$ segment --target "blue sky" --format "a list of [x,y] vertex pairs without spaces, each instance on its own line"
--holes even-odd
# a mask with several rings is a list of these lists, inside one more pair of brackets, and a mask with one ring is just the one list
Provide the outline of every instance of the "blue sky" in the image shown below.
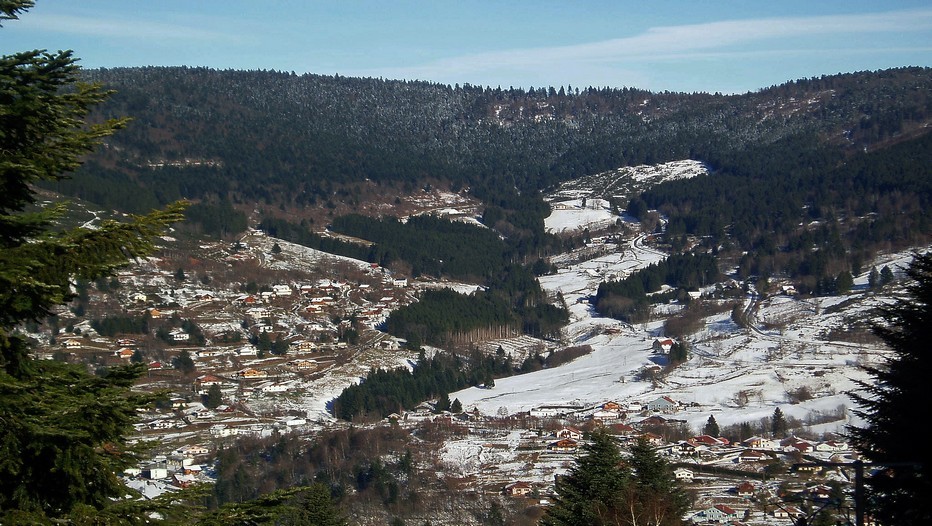
[[84,67],[163,65],[206,66],[221,69],[265,69],[351,76],[416,79],[445,83],[513,87],[567,86],[626,86],[661,91],[747,92],[801,77],[904,66],[932,66],[932,4],[926,1],[782,0],[778,2],[693,0],[648,2],[564,0],[502,1],[355,1],[271,0],[266,2],[231,0],[38,0],[35,8],[0,29],[1,53],[33,49],[73,49]]

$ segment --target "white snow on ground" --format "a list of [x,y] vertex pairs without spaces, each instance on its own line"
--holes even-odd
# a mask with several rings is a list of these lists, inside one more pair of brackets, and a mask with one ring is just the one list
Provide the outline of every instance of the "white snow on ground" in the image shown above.
[[[805,421],[815,415],[841,413],[845,418],[813,429],[838,432],[851,422],[852,402],[847,393],[857,388],[856,382],[870,379],[859,366],[878,362],[886,351],[870,345],[826,340],[826,335],[834,329],[843,329],[877,303],[872,294],[860,289],[849,296],[802,299],[789,296],[774,296],[761,302],[751,331],[738,328],[727,313],[709,318],[704,329],[689,338],[691,358],[658,382],[636,381],[637,372],[646,365],[666,363],[651,351],[652,342],[662,328],[662,322],[630,326],[616,320],[599,317],[585,299],[594,294],[603,276],[620,278],[665,256],[648,248],[638,238],[629,243],[622,254],[614,253],[562,269],[557,274],[541,278],[542,285],[549,291],[562,293],[571,311],[572,320],[564,332],[567,345],[589,344],[594,352],[557,368],[497,380],[494,389],[471,388],[449,395],[470,409],[474,407],[487,414],[524,412],[543,405],[568,404],[590,407],[609,401],[644,403],[664,395],[692,407],[674,416],[698,431],[712,413],[720,425],[757,421],[770,416],[778,405],[786,415]],[[909,262],[909,253],[885,256],[877,261],[902,266]],[[797,402],[791,394],[805,388],[813,398]],[[783,326],[779,329],[764,329],[764,321]]]
[[617,218],[611,213],[609,202],[601,199],[587,199],[584,207],[582,198],[561,202],[545,220],[545,226],[548,232],[555,233],[570,231],[580,231],[588,227],[592,231],[610,226]]

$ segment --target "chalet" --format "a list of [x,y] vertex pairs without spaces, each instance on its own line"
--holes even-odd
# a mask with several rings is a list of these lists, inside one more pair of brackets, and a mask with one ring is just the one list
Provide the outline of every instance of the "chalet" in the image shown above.
[[576,412],[582,409],[580,406],[570,405],[547,405],[543,406],[540,406],[529,411],[529,416],[540,418],[551,418],[566,415],[570,413]]
[[601,422],[614,421],[618,420],[622,418],[623,414],[616,410],[607,410],[603,409],[593,413],[591,416],[592,419]]
[[795,520],[801,517],[805,514],[798,508],[791,506],[787,507],[779,507],[772,512],[773,518],[788,519]]
[[209,374],[206,374],[199,377],[195,380],[195,392],[200,392],[206,390],[215,385],[222,386],[223,380],[217,376]]
[[769,460],[770,457],[766,454],[762,452],[748,449],[741,452],[737,458],[738,462],[742,463],[751,462],[759,462]]
[[834,441],[828,441],[819,443],[815,446],[815,450],[821,452],[832,452],[847,451],[850,449],[848,444],[844,442]]
[[606,411],[613,411],[618,412],[622,411],[621,405],[614,401],[610,401],[602,404],[601,410]]
[[83,345],[82,340],[74,338],[76,339],[70,339],[64,340],[63,345],[66,349],[74,349],[81,348]]
[[663,437],[654,433],[648,432],[639,435],[651,445],[663,445]]
[[408,280],[405,278],[397,278],[392,281],[392,286],[397,287],[403,288],[408,286]]
[[261,307],[256,307],[246,310],[246,317],[254,322],[271,317],[271,312],[269,309]]
[[815,448],[813,444],[795,437],[790,437],[780,442],[780,446],[783,451],[793,453],[791,452],[809,453],[813,452]]
[[674,470],[674,476],[676,480],[687,482],[692,482],[694,478],[694,473],[692,470],[685,468],[679,468]]
[[240,348],[235,352],[240,356],[256,356],[258,353],[258,348],[250,344]]
[[175,453],[189,457],[193,457],[210,453],[210,450],[203,446],[199,445],[184,445],[175,450]]
[[701,445],[709,447],[727,446],[729,442],[726,438],[713,437],[709,435],[700,435],[692,438],[690,441],[698,445]]
[[773,440],[757,436],[746,439],[742,443],[742,445],[748,448],[768,450],[778,450],[780,447],[778,442]]
[[697,445],[688,441],[681,441],[675,446],[678,452],[683,455],[692,455],[696,454],[699,449]]
[[130,359],[136,352],[132,349],[128,348],[124,348],[115,352],[116,356],[122,359]]
[[645,409],[656,412],[669,413],[675,412],[678,408],[678,403],[667,396],[662,396],[645,404]]
[[299,370],[309,370],[316,369],[318,365],[317,361],[312,359],[304,359],[300,360],[295,360],[289,363],[296,369]]
[[238,372],[237,376],[247,379],[267,378],[269,374],[265,371],[252,368],[247,368]]
[[288,297],[292,295],[293,291],[289,285],[272,285],[272,291],[276,297]]
[[580,440],[583,434],[582,431],[572,427],[564,427],[552,433],[556,438],[565,439],[567,438],[573,440]]
[[530,494],[532,491],[532,486],[529,482],[518,481],[505,486],[503,491],[506,496],[524,496]]
[[726,522],[738,520],[738,512],[728,506],[722,504],[718,504],[701,511],[694,515],[691,519],[694,522]]
[[172,477],[172,485],[173,485],[179,488],[187,488],[191,485],[197,482],[197,478],[192,474],[175,473]]
[[578,449],[578,445],[577,441],[570,439],[561,439],[548,445],[548,450],[555,452],[568,453],[575,453]]
[[172,341],[177,342],[190,341],[190,335],[185,331],[179,328],[180,329],[175,329],[170,332],[169,335]]
[[158,370],[162,369],[162,363],[159,361],[153,361],[148,364],[148,369]]
[[637,431],[631,425],[622,423],[614,423],[606,426],[607,430],[612,434],[621,435],[625,436],[634,434]]
[[637,422],[638,426],[642,428],[647,427],[658,427],[667,425],[668,421],[662,417],[657,415],[654,415]]
[[745,481],[738,485],[735,489],[736,494],[740,497],[748,498],[753,496],[755,492],[756,488],[752,483]]
[[158,309],[153,308],[149,310],[149,314],[152,319],[158,319],[162,317],[163,313]]
[[289,384],[283,383],[270,383],[255,387],[257,391],[264,393],[275,393],[288,392],[291,387]]
[[653,351],[656,353],[668,354],[672,348],[675,342],[671,339],[658,339],[653,342],[652,347]]
[[310,340],[302,340],[304,339],[296,341],[292,344],[296,351],[303,352],[313,351],[317,347],[316,343]]

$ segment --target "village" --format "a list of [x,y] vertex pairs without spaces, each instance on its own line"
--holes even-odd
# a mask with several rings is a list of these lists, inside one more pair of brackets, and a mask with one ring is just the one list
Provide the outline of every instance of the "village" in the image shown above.
[[[786,525],[828,506],[835,515],[850,509],[851,470],[838,467],[858,460],[842,440],[830,432],[808,438],[755,436],[736,442],[703,433],[696,422],[721,409],[658,391],[657,377],[675,340],[574,313],[566,344],[618,339],[626,347],[625,369],[616,372],[630,397],[534,404],[533,397],[511,409],[481,401],[487,390],[464,391],[460,412],[440,411],[431,400],[408,412],[393,414],[378,424],[337,422],[327,410],[329,402],[372,368],[410,367],[417,355],[377,327],[392,310],[416,300],[418,291],[430,287],[449,287],[468,292],[474,285],[401,278],[376,265],[330,255],[271,238],[254,229],[235,243],[203,245],[182,259],[168,252],[116,275],[120,287],[88,287],[89,308],[81,319],[72,309],[59,312],[59,334],[36,336],[48,344],[39,349],[39,358],[80,361],[100,370],[115,364],[146,363],[148,371],[138,390],[171,393],[140,417],[133,441],[157,441],[159,445],[143,463],[123,475],[146,498],[214,479],[212,458],[220,448],[244,437],[302,436],[310,439],[323,429],[352,425],[434,426],[447,433],[443,446],[432,454],[445,473],[471,491],[519,501],[521,506],[546,507],[552,498],[556,478],[569,472],[593,428],[604,428],[623,444],[640,438],[649,441],[675,469],[675,475],[696,498],[691,521]],[[550,286],[563,292],[577,313],[588,313],[587,293],[606,274],[623,274],[663,256],[638,237],[623,245],[597,240],[568,256]],[[556,350],[561,343],[523,337],[483,343],[489,352],[499,349],[519,359],[535,352]],[[111,317],[145,320],[145,332],[102,336],[93,322]],[[566,289],[567,276],[577,274],[588,284]],[[252,282],[230,282],[231,275],[257,278]]]

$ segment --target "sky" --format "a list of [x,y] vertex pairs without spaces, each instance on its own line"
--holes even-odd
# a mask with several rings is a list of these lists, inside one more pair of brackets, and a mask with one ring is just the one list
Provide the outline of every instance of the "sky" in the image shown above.
[[429,0],[359,1],[273,0],[262,2],[239,0],[38,0],[33,9],[0,27],[0,54],[35,49],[72,49],[86,68],[132,66],[204,66],[219,69],[260,69],[333,75],[421,80],[450,84],[510,87],[630,87],[659,91],[742,93],[800,78],[903,66],[932,66],[932,4],[928,0],[879,2],[875,0],[687,1],[485,0],[463,1]]

